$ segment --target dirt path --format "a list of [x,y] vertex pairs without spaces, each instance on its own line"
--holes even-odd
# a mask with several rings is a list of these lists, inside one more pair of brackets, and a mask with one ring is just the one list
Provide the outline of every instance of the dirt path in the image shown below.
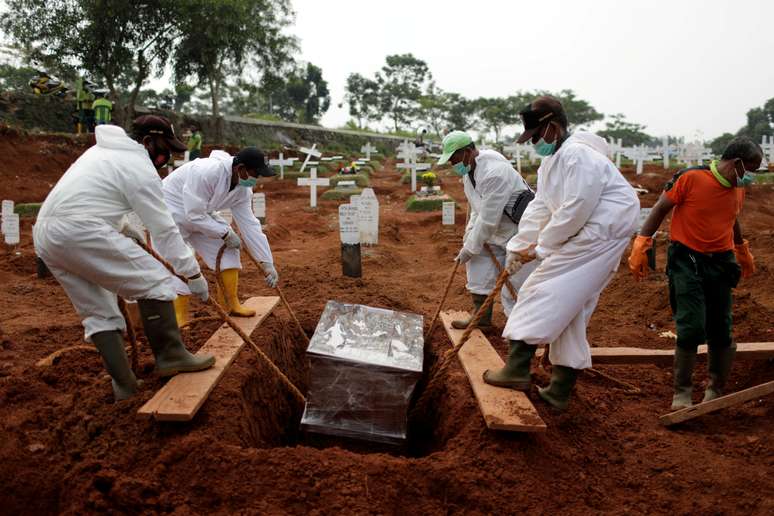
[[[444,397],[429,415],[411,422],[412,443],[403,454],[376,453],[367,447],[342,443],[326,447],[301,440],[296,431],[299,414],[284,391],[247,351],[240,355],[194,421],[188,425],[160,424],[136,419],[135,412],[162,384],[152,377],[152,356],[145,345],[140,358],[146,385],[135,399],[112,405],[109,385],[96,352],[78,351],[65,355],[57,365],[41,371],[34,362],[59,348],[81,343],[82,329],[69,301],[54,280],[36,280],[29,222],[25,220],[20,254],[4,254],[0,263],[0,513],[173,512],[183,513],[444,513],[455,512],[502,513],[731,513],[770,514],[774,511],[772,469],[774,404],[771,398],[703,418],[673,430],[665,430],[656,422],[671,397],[671,371],[661,367],[602,367],[604,371],[640,386],[644,393],[632,397],[607,380],[582,375],[570,411],[560,415],[535,402],[549,429],[542,436],[487,432],[460,366],[453,366]],[[308,189],[277,180],[266,184],[269,235],[284,289],[310,336],[326,301],[332,299],[428,314],[434,310],[459,244],[440,234],[440,214],[406,214],[404,207],[409,191],[390,164],[375,176],[374,187],[381,204],[380,244],[363,252],[363,279],[342,278],[340,268],[336,202],[322,202],[318,212],[308,211]],[[598,346],[626,345],[666,349],[674,343],[657,335],[672,328],[663,274],[654,274],[640,286],[621,270],[604,294],[591,324],[590,339]],[[773,341],[774,189],[761,186],[750,193],[742,220],[758,262],[759,274],[736,290],[736,336],[739,341]],[[295,336],[290,317],[280,308],[252,336],[303,389],[308,379],[301,340]],[[739,362],[735,367],[730,386],[735,390],[774,378],[774,364]],[[269,294],[252,265],[246,262],[240,289],[243,297]],[[194,349],[202,344],[219,323],[204,319],[183,332],[185,340]],[[450,294],[449,307],[469,308],[461,272]],[[651,166],[639,182],[656,190],[668,175]],[[450,344],[439,329],[429,343],[428,363]],[[464,199],[459,183],[444,177],[444,188],[459,201]],[[506,348],[495,330],[488,337],[501,352]],[[210,315],[202,305],[195,305],[195,316]],[[501,327],[505,320],[498,306],[495,325]],[[644,197],[644,205],[655,201],[655,192]],[[664,267],[664,246],[660,246],[659,264]],[[697,382],[705,377],[704,367],[698,367]]]

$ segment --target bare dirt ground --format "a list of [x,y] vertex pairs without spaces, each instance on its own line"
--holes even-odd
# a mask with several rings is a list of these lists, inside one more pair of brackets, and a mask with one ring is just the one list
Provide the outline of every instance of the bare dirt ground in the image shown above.
[[[90,350],[67,353],[51,368],[38,368],[35,362],[60,348],[82,343],[82,328],[72,306],[55,280],[36,278],[29,219],[24,219],[19,253],[0,254],[0,514],[89,513],[397,513],[571,513],[774,514],[773,446],[774,400],[768,398],[694,420],[669,431],[659,425],[656,418],[667,411],[671,395],[670,368],[653,366],[601,366],[602,371],[642,388],[641,395],[626,394],[619,384],[587,374],[581,376],[569,411],[558,415],[530,393],[549,430],[535,435],[488,432],[461,367],[455,364],[446,380],[446,391],[433,411],[411,422],[411,444],[399,454],[338,442],[330,447],[308,442],[297,431],[300,409],[247,348],[242,352],[191,424],[162,424],[136,418],[136,411],[163,383],[152,376],[152,355],[141,343],[141,371],[146,383],[137,397],[115,405],[99,356]],[[277,179],[266,184],[269,235],[285,292],[310,336],[326,301],[332,299],[432,315],[451,269],[462,228],[451,238],[440,233],[440,213],[410,214],[403,209],[409,191],[389,161],[372,182],[381,203],[380,244],[363,252],[363,279],[342,278],[335,202],[322,202],[317,212],[308,211],[308,190]],[[670,348],[674,342],[658,335],[672,327],[663,272],[665,244],[659,246],[659,270],[641,284],[634,283],[624,266],[603,294],[589,331],[593,345]],[[758,185],[750,190],[741,222],[757,260],[758,273],[735,292],[735,336],[739,342],[773,341],[774,188]],[[7,131],[0,135],[0,197],[22,201],[41,201],[53,183],[89,143],[55,137],[27,137]],[[252,336],[303,390],[308,382],[303,341],[295,334],[289,315],[280,307]],[[729,388],[736,390],[774,379],[772,362],[736,362]],[[199,320],[183,332],[189,347],[196,350],[219,325],[203,305],[194,306]],[[654,192],[643,197],[643,205],[652,205],[669,173],[650,165],[643,176],[624,175]],[[241,281],[241,296],[272,295],[252,265],[246,262]],[[469,309],[463,273],[458,274],[447,307]],[[427,345],[429,367],[450,343],[440,328]],[[445,176],[444,187],[457,201],[465,200],[458,180]],[[496,329],[487,334],[502,354],[506,348]],[[697,392],[707,373],[697,367]],[[501,328],[505,320],[499,308],[494,323]],[[535,381],[545,385],[548,376],[538,371]]]

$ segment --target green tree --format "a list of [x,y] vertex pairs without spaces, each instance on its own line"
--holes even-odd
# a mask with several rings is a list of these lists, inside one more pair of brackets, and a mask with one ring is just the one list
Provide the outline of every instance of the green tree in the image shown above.
[[712,153],[718,156],[722,154],[722,153],[730,142],[735,136],[734,134],[726,132],[714,139],[709,144],[712,150]]
[[598,112],[586,101],[578,98],[572,90],[565,89],[553,94],[562,104],[568,119],[569,124],[571,128],[580,128],[589,124],[603,119],[604,115]]
[[477,115],[482,129],[488,132],[494,133],[495,141],[500,142],[503,131],[506,126],[513,125],[520,122],[519,112],[520,108],[518,97],[497,97],[493,98],[480,98],[475,101]]
[[477,107],[475,102],[457,93],[448,92],[443,94],[442,100],[446,107],[445,116],[446,127],[443,129],[452,130],[461,130],[466,131],[475,127],[477,123],[476,113]]
[[774,98],[767,101],[763,106],[750,109],[746,114],[747,120],[747,124],[737,132],[737,136],[748,136],[756,142],[761,142],[762,136],[774,134]]
[[17,67],[10,64],[0,64],[0,91],[30,91],[29,82],[32,77],[37,75],[36,69],[25,66]]
[[393,123],[395,131],[399,131],[403,125],[410,123],[415,117],[418,111],[419,103],[427,81],[431,80],[432,76],[426,63],[410,54],[390,55],[386,57],[386,64],[377,75],[377,81],[379,85],[380,109],[380,114],[391,119]]
[[633,146],[650,143],[653,138],[643,131],[647,126],[626,121],[623,114],[619,113],[610,116],[610,120],[605,122],[605,129],[596,133],[604,138],[621,138],[623,146]]
[[181,13],[177,23],[182,37],[174,52],[174,68],[177,81],[183,82],[192,77],[197,84],[206,86],[210,96],[212,116],[219,117],[221,113],[220,101],[228,82],[240,77],[248,64],[272,70],[277,68],[279,62],[290,59],[292,53],[296,48],[295,39],[282,32],[290,24],[293,15],[289,0],[179,0],[178,7]]
[[447,106],[446,101],[446,94],[436,86],[433,80],[428,86],[427,91],[420,97],[417,112],[417,118],[429,126],[435,135],[440,135],[446,123]]
[[375,80],[369,79],[357,73],[353,73],[348,76],[346,81],[344,101],[349,107],[349,115],[353,117],[357,120],[357,129],[363,129],[365,123],[374,118],[378,115],[379,91],[379,85]]
[[295,121],[302,123],[318,123],[319,119],[328,109],[330,105],[330,93],[326,82],[323,78],[322,69],[308,62],[305,67],[300,68],[288,79],[287,90],[291,108],[295,114]]

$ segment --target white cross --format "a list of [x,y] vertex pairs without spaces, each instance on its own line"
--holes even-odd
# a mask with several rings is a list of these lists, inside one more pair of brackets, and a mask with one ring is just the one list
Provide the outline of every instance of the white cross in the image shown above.
[[680,159],[688,166],[691,166],[695,160],[697,165],[701,165],[704,160],[712,159],[711,149],[704,147],[699,141],[685,144],[681,147]]
[[431,168],[431,164],[427,163],[417,163],[415,157],[409,161],[402,163],[397,164],[396,167],[400,169],[406,168],[411,170],[411,191],[415,193],[417,183],[416,179],[417,171],[427,170]]
[[763,159],[760,166],[759,170],[763,169],[768,170],[768,164],[774,162],[774,136],[763,135],[762,140],[761,147],[763,151]]
[[636,162],[636,174],[638,175],[642,174],[644,161],[650,161],[653,159],[648,149],[644,145],[640,145],[642,146],[636,147],[624,148],[624,154],[630,159]]
[[366,154],[366,161],[370,161],[371,157],[371,153],[378,153],[377,149],[376,148],[372,146],[370,142],[366,142],[368,143],[362,147],[361,147],[360,151]]
[[662,146],[660,150],[663,156],[663,165],[664,169],[669,169],[669,161],[671,149],[669,144],[668,137],[664,136],[662,140]]
[[297,181],[298,186],[310,186],[310,208],[317,208],[317,186],[330,186],[330,178],[317,178],[317,169],[313,166],[310,170],[310,178],[299,178]]
[[294,160],[293,158],[285,159],[283,153],[279,152],[278,159],[269,159],[269,166],[280,166],[280,179],[284,179],[284,168],[287,164],[287,166],[292,166]]
[[321,157],[322,153],[316,149],[316,143],[310,148],[301,147],[299,151],[306,154],[306,157],[301,167],[300,172],[304,172],[305,168],[309,163],[311,157],[313,156],[318,158]]
[[[522,153],[526,150],[524,145],[520,144],[512,144],[503,148],[503,150],[511,155],[515,159],[516,167],[517,171],[521,174],[521,163]],[[513,160],[510,161],[513,162]]]
[[609,156],[611,160],[615,158],[616,167],[620,169],[621,165],[621,154],[623,150],[622,141],[621,137],[616,140],[615,138],[611,138],[608,142],[609,148]]

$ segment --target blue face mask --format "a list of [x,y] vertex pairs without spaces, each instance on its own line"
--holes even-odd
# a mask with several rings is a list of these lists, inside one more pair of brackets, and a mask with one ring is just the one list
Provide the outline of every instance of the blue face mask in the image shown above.
[[556,147],[556,142],[551,143],[545,142],[547,141],[542,136],[534,146],[535,150],[538,155],[544,157],[552,155],[555,151]]
[[257,184],[257,179],[258,178],[249,176],[245,179],[239,178],[238,182],[239,186],[240,186],[253,189],[252,188]]
[[742,178],[737,177],[737,187],[745,187],[750,185],[754,183],[755,179],[755,174],[749,171],[745,171],[745,172]]
[[457,163],[452,166],[453,170],[458,176],[462,177],[469,173],[471,169],[470,165],[467,165],[462,162]]

